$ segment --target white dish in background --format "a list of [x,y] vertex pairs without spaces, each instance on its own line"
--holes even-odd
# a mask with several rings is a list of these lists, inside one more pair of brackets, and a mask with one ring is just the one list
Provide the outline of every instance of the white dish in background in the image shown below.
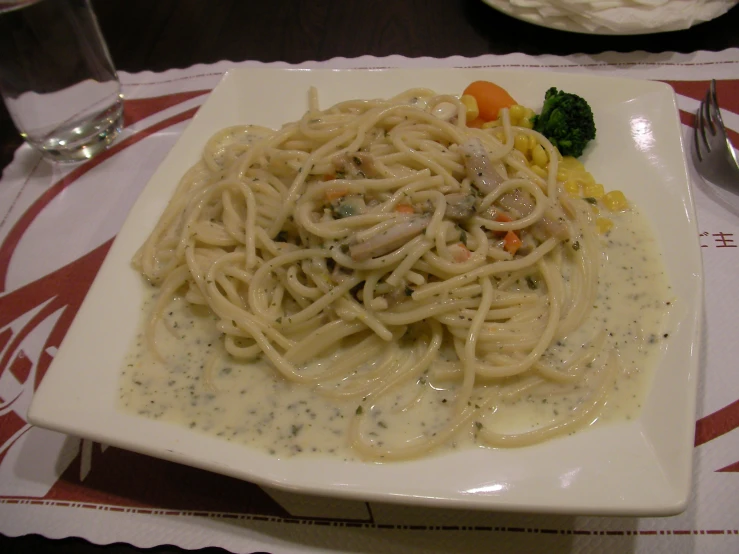
[[[299,70],[256,68],[230,71],[207,100],[149,182],[128,217],[32,403],[28,419],[36,425],[259,483],[296,491],[369,500],[518,511],[667,516],[685,508],[690,490],[702,297],[702,269],[695,216],[674,94],[670,86],[656,82],[542,72],[520,72],[479,69],[383,70]],[[603,425],[532,447],[511,450],[473,449],[407,462],[381,464],[305,458],[279,460],[254,449],[175,425],[134,416],[116,409],[122,362],[137,329],[144,284],[129,262],[151,230],[184,172],[198,159],[204,143],[214,132],[229,125],[251,123],[274,127],[299,118],[307,107],[307,88],[317,86],[322,107],[350,98],[388,97],[410,87],[428,87],[440,92],[459,94],[469,82],[479,79],[492,80],[507,88],[519,102],[539,109],[546,89],[553,86],[585,96],[593,107],[599,136],[584,158],[587,166],[599,181],[623,190],[651,222],[663,252],[666,269],[676,298],[684,306],[654,377],[653,385],[639,419],[628,423]]]
[[[481,0],[486,4],[507,15],[525,22],[544,27],[575,33],[601,35],[631,35],[648,34],[684,30],[693,26],[716,18],[727,12],[735,3],[730,0],[704,2],[698,3],[693,0],[680,0],[657,6],[629,4],[623,1],[621,6],[607,8],[591,7],[586,3],[573,1],[551,2],[544,0],[533,2],[517,2],[515,6],[511,0]],[[571,15],[566,12],[569,8]]]

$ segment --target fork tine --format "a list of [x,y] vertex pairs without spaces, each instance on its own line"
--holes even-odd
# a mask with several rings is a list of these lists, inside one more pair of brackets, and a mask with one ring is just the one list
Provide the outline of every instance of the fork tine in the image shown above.
[[[694,143],[696,148],[696,152],[699,160],[703,161],[705,155],[709,154],[711,149],[706,132],[706,114],[707,108],[705,98],[700,104],[696,114],[697,116],[697,120],[694,132]],[[701,151],[703,148],[704,152]]]
[[716,85],[716,81],[712,80],[709,88],[709,92],[711,99],[711,107],[715,115],[713,121],[717,122],[717,126],[719,131],[725,134],[725,125],[724,125],[717,97]]
[[704,101],[706,113],[706,119],[709,125],[710,130],[713,135],[716,135],[717,131],[717,120],[720,121],[720,114],[717,99],[715,84],[715,80],[711,80],[710,85],[705,97]]
[[699,161],[703,162],[703,156],[701,152],[701,141],[699,140],[699,136],[700,130],[702,126],[702,102],[696,113],[696,120],[693,131],[693,143],[695,148],[695,152],[697,157]]
[[696,121],[693,140],[695,161],[698,172],[704,177],[721,186],[731,190],[736,191],[739,184],[739,159],[727,135],[718,103],[715,80],[712,80],[704,98],[701,102],[696,113]]

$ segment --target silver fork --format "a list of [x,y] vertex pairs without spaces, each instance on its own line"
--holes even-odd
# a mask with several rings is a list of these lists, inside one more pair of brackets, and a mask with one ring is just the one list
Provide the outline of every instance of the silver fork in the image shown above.
[[739,160],[727,136],[720,112],[716,92],[715,80],[712,80],[708,91],[697,112],[697,119],[694,131],[694,151],[697,170],[702,176],[719,185],[739,190]]

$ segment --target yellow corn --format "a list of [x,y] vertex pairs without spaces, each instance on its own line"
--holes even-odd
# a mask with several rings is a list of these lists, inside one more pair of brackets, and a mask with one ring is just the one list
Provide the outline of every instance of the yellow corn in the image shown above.
[[600,214],[600,210],[598,206],[595,204],[591,204],[591,210],[595,215],[599,215]]
[[571,173],[571,177],[579,181],[583,186],[596,184],[594,177],[589,173],[585,171],[574,171]]
[[613,226],[613,221],[607,218],[600,217],[596,219],[596,225],[600,234],[606,234]]
[[531,129],[533,128],[533,124],[531,120],[525,117],[518,121],[518,126],[524,128]]
[[549,160],[546,152],[543,147],[538,143],[532,150],[532,160],[534,164],[542,168],[546,166]]
[[565,182],[563,186],[565,191],[573,195],[579,195],[580,191],[580,186],[577,181],[573,180],[574,179],[570,179]]
[[560,162],[560,167],[566,169],[574,171],[584,171],[584,165],[575,158],[570,156],[563,156]]
[[478,105],[476,100],[473,96],[469,95],[461,95],[460,101],[465,105],[466,109],[466,117],[467,123],[475,119],[479,116],[479,110]]
[[604,196],[605,192],[604,186],[601,184],[593,183],[589,183],[583,186],[583,197],[601,198]]
[[529,143],[527,135],[519,135],[521,134],[515,136],[514,141],[514,148],[522,152],[525,156],[529,150]]
[[602,200],[605,206],[612,211],[622,211],[628,209],[629,205],[627,200],[623,192],[619,190],[613,190],[604,195]]
[[523,117],[529,120],[535,115],[535,114],[534,110],[528,107],[524,107],[524,113]]
[[[500,127],[501,123],[499,120],[495,120],[486,122],[482,125],[482,129],[494,128],[495,127]],[[502,133],[501,136],[503,136]]]
[[524,117],[525,113],[525,109],[523,106],[515,104],[509,108],[509,114],[512,124],[517,124],[513,122],[518,122]]
[[569,177],[569,173],[567,170],[559,169],[558,168],[557,177],[557,181],[563,181],[561,182],[567,181]]
[[538,145],[538,142],[535,136],[531,135],[528,136],[529,145],[529,149],[532,150]]
[[548,174],[546,170],[541,167],[537,165],[533,165],[529,168],[540,177],[544,179],[548,179]]

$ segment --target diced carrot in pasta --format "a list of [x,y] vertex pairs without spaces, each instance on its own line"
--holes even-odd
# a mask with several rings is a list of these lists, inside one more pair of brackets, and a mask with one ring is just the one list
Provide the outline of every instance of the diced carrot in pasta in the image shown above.
[[464,90],[463,94],[471,96],[476,99],[481,119],[485,121],[490,121],[498,118],[500,108],[509,108],[517,103],[505,89],[494,83],[487,81],[474,81]]
[[415,211],[413,207],[409,204],[401,203],[403,204],[399,204],[395,207],[395,211],[400,213],[413,214]]
[[504,249],[512,255],[514,255],[521,246],[522,242],[516,233],[512,231],[508,231],[504,239]]
[[347,195],[348,193],[348,189],[344,187],[333,188],[327,189],[325,195],[327,200],[330,202]]

